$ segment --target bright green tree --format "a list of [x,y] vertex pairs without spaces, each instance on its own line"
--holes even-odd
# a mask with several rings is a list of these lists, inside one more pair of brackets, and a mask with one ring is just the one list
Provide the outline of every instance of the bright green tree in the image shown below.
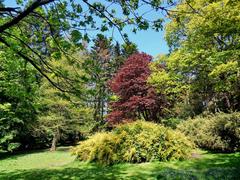
[[[73,60],[64,58],[56,61],[52,61],[52,65],[56,69],[61,71],[67,79],[76,80],[71,82],[73,91],[74,92],[64,93],[53,87],[48,81],[44,81],[42,85],[39,90],[39,114],[38,121],[35,125],[35,134],[42,134],[46,137],[50,137],[52,139],[51,146],[52,151],[56,150],[56,147],[60,139],[64,139],[70,134],[74,135],[76,134],[83,133],[87,130],[90,131],[94,127],[93,114],[93,109],[86,104],[88,103],[82,99],[87,96],[86,85],[84,82],[81,82],[83,76],[87,76],[81,68],[82,60],[75,56],[78,61]],[[66,80],[62,81],[59,78],[59,83],[64,83]]]
[[[28,62],[24,61],[18,61],[18,57],[16,56],[9,50],[3,49],[5,50],[0,52],[0,112],[0,150],[4,150],[11,151],[17,148],[23,148],[29,144],[30,136],[31,132],[29,126],[32,123],[36,120],[36,89],[37,91],[39,77],[35,70]],[[29,138],[25,138],[27,135]]]
[[[239,64],[240,50],[239,52],[240,44],[239,40],[240,36],[240,20],[239,13],[240,4],[238,1],[224,0],[219,0],[213,1],[207,0],[193,0],[180,2],[174,10],[169,15],[171,21],[166,25],[166,38],[171,48],[171,52],[165,61],[167,71],[169,75],[174,73],[180,83],[184,86],[189,86],[186,91],[185,102],[191,107],[195,114],[208,110],[215,112],[220,110],[223,111],[240,110],[239,98],[240,98],[239,90],[240,86],[239,81],[240,78],[239,73],[240,62]],[[161,82],[166,75],[161,77],[158,83]]]

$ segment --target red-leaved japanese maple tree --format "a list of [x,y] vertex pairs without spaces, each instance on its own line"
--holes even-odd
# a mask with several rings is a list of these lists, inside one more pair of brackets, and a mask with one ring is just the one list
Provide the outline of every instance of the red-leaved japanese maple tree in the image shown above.
[[123,121],[131,119],[132,120],[140,118],[143,118],[148,121],[158,121],[163,112],[163,108],[165,108],[168,104],[165,99],[165,97],[160,95],[155,92],[154,88],[147,84],[147,80],[150,74],[149,64],[153,58],[145,53],[137,53],[130,56],[120,68],[109,84],[110,89],[119,97],[118,101],[111,103],[111,107],[112,111],[109,113],[107,118],[110,123],[114,124],[123,122]]

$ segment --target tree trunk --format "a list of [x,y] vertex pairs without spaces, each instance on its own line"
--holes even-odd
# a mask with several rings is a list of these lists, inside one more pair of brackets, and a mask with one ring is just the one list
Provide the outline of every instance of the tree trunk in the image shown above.
[[57,131],[54,133],[51,146],[50,151],[56,151],[57,143],[60,137],[60,133],[58,128]]
[[52,144],[50,150],[51,151],[56,151],[57,138],[55,134],[54,135],[52,140]]

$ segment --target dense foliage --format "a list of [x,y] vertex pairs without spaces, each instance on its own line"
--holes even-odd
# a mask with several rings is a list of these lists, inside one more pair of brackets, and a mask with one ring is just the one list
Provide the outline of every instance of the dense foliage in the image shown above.
[[163,91],[168,94],[176,96],[175,100],[175,111],[177,115],[185,117],[200,114],[205,111],[217,112],[222,111],[227,112],[240,110],[239,97],[240,81],[239,70],[240,66],[239,61],[240,53],[239,55],[240,22],[239,13],[240,3],[237,1],[226,1],[218,0],[214,1],[208,0],[193,0],[180,3],[176,7],[175,11],[170,13],[170,21],[166,27],[166,39],[171,49],[169,56],[161,56],[156,64],[164,64],[166,67],[166,71],[155,70],[149,82],[160,91]]
[[16,138],[19,132],[18,129],[22,124],[23,122],[15,116],[14,111],[13,111],[10,103],[5,103],[7,104],[0,104],[0,129],[1,133],[0,140],[0,151],[7,150],[7,151],[11,151],[16,148],[20,145]]
[[[67,0],[17,0],[12,3],[0,0],[0,151],[9,152],[13,151],[47,147],[54,151],[58,145],[74,144],[80,140],[92,136],[86,141],[80,143],[75,152],[81,160],[95,161],[105,164],[109,164],[121,162],[142,162],[155,160],[183,159],[189,154],[191,145],[184,135],[178,132],[179,129],[191,138],[199,147],[224,152],[239,151],[240,72],[240,18],[239,14],[240,4],[237,0],[166,0],[140,0],[118,1],[114,0],[92,1],[83,0],[79,1]],[[124,31],[126,25],[134,32],[151,28],[158,30],[163,28],[163,20],[167,20],[165,28],[167,42],[170,48],[169,54],[160,55],[155,59],[148,55],[139,51],[136,45],[130,41]],[[160,125],[138,122],[121,126],[116,125],[138,119],[159,123]],[[122,40],[115,35],[117,31]],[[223,112],[228,114],[217,114]]]
[[203,117],[199,117],[185,121],[178,126],[178,129],[188,136],[195,142],[198,147],[204,148],[215,151],[228,152],[233,152],[240,151],[240,113],[235,113],[229,114],[219,113],[219,114],[212,116]]
[[91,94],[89,97],[94,110],[93,114],[93,118],[98,122],[96,129],[100,129],[103,124],[105,124],[105,116],[108,111],[109,102],[111,98],[112,94],[109,89],[107,84],[108,80],[112,78],[118,69],[123,63],[126,57],[131,54],[138,51],[134,44],[124,44],[120,47],[119,43],[114,44],[111,40],[104,36],[99,33],[94,41],[94,45],[91,50],[88,54],[88,58],[83,62],[83,68],[89,76],[87,80],[88,90]]
[[[9,51],[5,51],[0,54],[1,58],[0,59],[0,140],[0,150],[4,150],[11,151],[17,148],[22,144],[24,145],[27,144],[30,139],[31,130],[30,129],[31,124],[36,118],[36,103],[35,98],[37,90],[38,77],[35,70],[31,67],[29,63],[22,61],[17,61],[17,57]],[[27,135],[29,139],[25,138]],[[16,62],[12,61],[13,58]]]
[[116,74],[110,82],[110,87],[117,97],[117,100],[111,104],[112,112],[108,116],[108,121],[112,123],[119,123],[124,120],[131,119],[143,118],[148,121],[152,120],[154,121],[158,121],[164,110],[168,105],[168,104],[164,96],[157,94],[153,88],[147,84],[147,80],[150,74],[149,64],[152,58],[149,55],[141,53],[131,55],[120,68]]
[[[64,91],[71,87],[67,82],[63,85],[59,85],[48,73],[53,73],[62,78],[62,74],[57,73],[51,66],[48,60],[49,56],[56,58],[63,56],[72,57],[68,50],[75,51],[75,46],[83,49],[86,42],[92,41],[92,32],[97,33],[105,33],[112,30],[112,34],[118,34],[127,42],[129,42],[127,34],[123,32],[125,26],[129,25],[135,34],[138,30],[145,30],[151,27],[158,31],[162,28],[163,18],[158,16],[154,17],[148,15],[149,9],[156,13],[160,11],[165,14],[168,12],[168,8],[174,5],[175,1],[171,0],[163,4],[162,0],[147,1],[143,0],[139,1],[132,0],[126,1],[119,1],[107,0],[97,1],[79,0],[81,1],[65,0],[60,1],[54,0],[17,0],[13,1],[0,1],[0,41],[3,48],[9,50],[32,65],[37,71],[56,87]],[[138,11],[143,4],[147,7],[143,14],[138,14]]]
[[133,123],[128,123],[124,125],[119,126],[111,132],[107,133],[98,133],[91,137],[87,140],[82,142],[78,146],[73,149],[73,154],[77,155],[79,160],[91,162],[97,162],[103,164],[113,164],[123,162],[130,162],[134,163],[147,162],[157,160],[161,161],[172,160],[180,160],[185,159],[189,157],[194,146],[182,133],[164,127],[153,123],[141,121],[137,121]]

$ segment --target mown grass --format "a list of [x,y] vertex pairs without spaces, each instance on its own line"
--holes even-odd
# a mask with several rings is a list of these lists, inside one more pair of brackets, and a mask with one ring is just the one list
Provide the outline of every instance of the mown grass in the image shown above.
[[97,179],[101,180],[112,179],[129,179],[133,180],[144,179],[181,179],[185,180],[190,179],[240,179],[240,153],[224,154],[213,154],[202,151],[200,156],[186,161],[156,162],[137,164],[122,164],[106,167],[95,164],[90,164],[76,161],[74,156],[71,156],[69,152],[64,149],[60,149],[55,152],[42,151],[38,152],[27,153],[4,157],[0,158],[0,180],[10,179],[14,180],[19,179],[39,180],[52,179],[79,179],[83,180],[88,179]]

